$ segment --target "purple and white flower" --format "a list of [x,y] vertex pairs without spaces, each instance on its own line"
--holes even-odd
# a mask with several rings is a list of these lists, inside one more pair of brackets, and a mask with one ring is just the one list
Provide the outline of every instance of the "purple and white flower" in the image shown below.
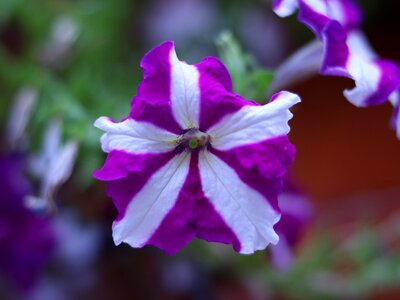
[[276,93],[269,104],[261,105],[244,99],[232,92],[231,78],[223,64],[217,58],[207,57],[194,66],[178,60],[172,42],[165,42],[145,55],[140,64],[144,71],[144,79],[138,87],[138,94],[132,99],[130,115],[117,124],[107,117],[100,117],[94,124],[105,132],[101,139],[102,149],[109,154],[103,167],[94,173],[94,177],[108,182],[107,193],[113,200],[119,212],[119,216],[113,224],[113,237],[116,244],[124,242],[134,247],[141,247],[149,244],[157,246],[170,254],[177,252],[194,237],[212,241],[232,244],[235,250],[241,253],[252,253],[256,250],[264,249],[269,243],[276,244],[279,239],[273,228],[280,218],[277,196],[282,184],[282,178],[294,158],[295,149],[286,136],[289,131],[288,121],[292,116],[288,108],[300,101],[297,95],[286,92]]
[[31,157],[29,163],[29,170],[33,177],[40,182],[40,191],[35,195],[30,195],[25,198],[26,205],[33,210],[46,210],[50,213],[54,213],[57,209],[55,198],[58,190],[71,176],[78,152],[79,144],[76,140],[71,140],[62,145],[62,121],[54,118],[49,124],[44,133],[41,152]]
[[379,58],[372,49],[359,27],[362,19],[362,14],[360,9],[353,0],[275,0],[273,4],[274,11],[281,17],[285,17],[299,10],[298,19],[312,30],[315,35],[322,43],[319,50],[312,53],[305,51],[295,53],[291,59],[290,68],[287,63],[280,77],[288,76],[288,70],[293,69],[292,76],[296,76],[297,70],[307,65],[314,67],[317,61],[320,65],[320,73],[327,75],[334,75],[347,77],[356,81],[353,89],[344,91],[345,97],[353,104],[360,107],[380,104],[386,102],[400,87],[400,71],[397,65],[391,61]]

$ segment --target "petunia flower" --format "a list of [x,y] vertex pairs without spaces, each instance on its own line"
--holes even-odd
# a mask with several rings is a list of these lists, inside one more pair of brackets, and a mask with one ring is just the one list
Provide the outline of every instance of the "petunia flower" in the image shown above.
[[139,84],[137,96],[132,99],[130,115],[117,124],[107,117],[101,117],[94,124],[105,132],[101,139],[102,150],[109,153],[103,167],[94,173],[94,177],[108,182],[107,191],[118,209],[119,215],[113,224],[113,237],[116,244],[124,242],[134,247],[142,247],[149,244],[159,247],[169,254],[177,252],[195,236],[208,241],[232,244],[235,250],[241,253],[252,253],[256,250],[264,249],[269,243],[276,244],[279,238],[273,227],[281,217],[276,201],[283,177],[294,158],[295,150],[286,136],[289,131],[288,121],[292,116],[288,108],[300,101],[297,95],[286,92],[276,93],[268,104],[262,105],[244,99],[232,92],[231,78],[223,64],[217,58],[207,57],[194,66],[178,60],[172,42],[165,42],[145,55],[140,64],[144,71],[144,80]]
[[353,104],[360,107],[380,104],[385,102],[390,97],[394,97],[394,93],[400,88],[400,71],[397,65],[391,61],[379,58],[372,49],[360,28],[362,17],[361,10],[353,0],[275,0],[273,4],[274,11],[281,17],[285,17],[299,10],[298,20],[311,29],[320,43],[313,42],[300,51],[294,54],[277,72],[277,79],[290,78],[294,80],[299,74],[298,70],[302,70],[319,65],[321,74],[347,77],[356,81],[353,89],[344,91],[345,97]]
[[40,271],[49,260],[53,250],[55,242],[55,236],[49,220],[36,214],[24,206],[24,197],[31,192],[31,188],[30,184],[24,175],[25,163],[25,159],[23,155],[15,154],[0,155],[0,191],[1,195],[0,200],[0,273],[1,277],[5,276],[11,283],[19,289],[26,290],[32,287]]

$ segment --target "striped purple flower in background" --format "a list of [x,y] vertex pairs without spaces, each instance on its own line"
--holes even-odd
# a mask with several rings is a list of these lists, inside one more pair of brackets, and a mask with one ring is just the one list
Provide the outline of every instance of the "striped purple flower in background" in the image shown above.
[[397,131],[397,135],[400,139],[399,101],[400,79],[400,70],[398,65],[392,61],[380,58],[371,47],[361,28],[362,12],[354,0],[274,0],[273,9],[278,16],[285,17],[291,15],[298,9],[298,20],[311,29],[320,42],[320,46],[308,47],[304,48],[309,50],[298,51],[291,60],[291,64],[286,64],[283,72],[278,69],[277,73],[285,73],[278,77],[288,78],[291,69],[292,76],[299,76],[297,71],[300,67],[303,71],[306,65],[313,67],[318,60],[321,74],[347,77],[356,81],[353,89],[344,91],[345,97],[353,104],[360,107],[375,105],[384,103],[389,99],[395,107],[392,124]]

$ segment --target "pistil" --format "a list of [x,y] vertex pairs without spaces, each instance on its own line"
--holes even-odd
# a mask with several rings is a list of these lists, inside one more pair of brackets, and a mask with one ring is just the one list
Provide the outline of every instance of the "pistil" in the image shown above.
[[182,135],[180,138],[179,143],[177,149],[184,151],[182,150],[196,151],[204,149],[210,142],[210,136],[206,133],[201,131],[197,128],[191,128],[187,130]]

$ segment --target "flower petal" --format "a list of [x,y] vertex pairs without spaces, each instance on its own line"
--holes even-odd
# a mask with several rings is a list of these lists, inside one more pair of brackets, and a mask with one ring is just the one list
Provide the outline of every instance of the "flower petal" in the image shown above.
[[54,249],[56,240],[52,225],[49,219],[39,216],[26,207],[24,201],[32,190],[31,186],[25,175],[26,160],[21,154],[11,154],[7,156],[0,155],[0,266],[2,282],[6,279],[19,288],[28,290],[32,288],[40,272],[49,261]]
[[64,145],[61,149],[58,154],[51,163],[48,167],[47,171],[44,175],[41,190],[41,195],[44,199],[47,197],[51,199],[54,195],[56,191],[71,175],[75,162],[78,151],[79,146],[77,141],[71,141]]
[[286,87],[299,81],[303,80],[308,77],[318,73],[322,62],[323,54],[323,47],[322,43],[318,40],[313,40],[295,52],[288,58],[275,70],[274,77],[273,81],[269,87],[269,91],[272,92],[277,91],[284,87]]
[[156,172],[152,176],[143,187],[131,200],[126,209],[125,215],[120,220],[116,220],[113,224],[113,236],[114,240],[117,245],[124,241],[134,247],[143,247],[151,237],[157,228],[158,228],[168,212],[174,205],[187,176],[189,169],[190,155],[185,152],[177,155]]
[[199,120],[200,100],[200,93],[198,81],[199,77],[199,73],[196,67],[181,61],[177,58],[173,42],[165,42],[147,53],[141,62],[141,66],[144,70],[144,79],[140,84],[138,88],[138,94],[132,101],[131,117],[136,120],[147,121],[174,133],[179,134],[181,130],[194,127],[198,127]]
[[101,117],[93,124],[100,129],[106,132],[101,138],[101,142],[103,151],[108,153],[112,150],[121,150],[126,152],[139,154],[140,153],[159,153],[171,151],[175,148],[174,140],[176,139],[176,135],[148,123],[142,122],[138,122],[131,118],[128,118],[118,124],[106,117]]
[[121,151],[112,150],[108,155],[105,164],[101,169],[94,172],[93,176],[99,180],[108,181],[106,187],[107,195],[111,197],[119,213],[117,220],[123,219],[128,206],[132,199],[139,193],[154,174],[155,173],[172,159],[177,154],[170,152],[159,154],[131,154]]
[[194,237],[196,236],[211,242],[219,242],[233,244],[234,249],[240,250],[240,243],[236,236],[226,224],[210,202],[203,193],[198,165],[199,153],[192,153],[191,158],[189,173],[175,204],[151,238],[148,243],[156,246],[162,249],[170,255],[176,253]]
[[349,101],[358,106],[363,106],[379,104],[385,102],[394,91],[400,87],[400,71],[398,67],[390,61],[382,59],[376,59],[372,50],[363,34],[358,31],[352,31],[348,33],[347,43],[349,50],[349,60],[347,64],[347,68],[351,77],[355,80],[356,86],[354,89],[344,91],[344,94]]
[[367,106],[380,104],[385,102],[395,89],[396,90],[400,85],[400,73],[396,66],[391,62],[384,60],[378,60],[367,62],[361,62],[356,59],[350,61],[348,65],[349,72],[356,83],[356,87],[350,90],[345,90],[344,93],[345,97],[352,103],[357,106]]
[[297,10],[298,6],[298,0],[274,0],[273,3],[273,9],[276,14],[281,17],[286,17],[292,15]]
[[279,221],[280,214],[273,209],[262,195],[248,186],[240,180],[239,176],[229,166],[216,156],[208,152],[200,152],[199,157],[199,169],[204,193],[224,220],[226,224],[230,227],[237,237],[241,246],[239,252],[245,254],[253,253],[254,251],[263,249],[270,243],[276,244],[279,239],[272,226]]
[[[362,15],[361,10],[353,0],[298,0],[299,20],[311,29],[314,33],[324,44],[324,56],[321,68],[321,73],[327,75],[333,75],[347,77],[353,79],[356,85],[354,89],[344,91],[345,97],[352,103],[357,106],[367,106],[380,104],[386,101],[391,94],[400,86],[400,72],[397,66],[393,63],[387,60],[377,59],[376,55],[361,32],[357,29],[361,23]],[[279,15],[286,16],[281,11],[288,11],[293,12],[293,3],[280,2],[274,6],[275,12]]]
[[198,64],[196,66],[200,73],[199,84],[201,100],[200,103],[200,115],[199,128],[203,131],[208,131],[209,128],[214,125],[227,115],[240,110],[243,106],[256,105],[256,103],[244,99],[232,92],[232,84],[231,79],[225,67],[218,59],[209,57],[206,58]]
[[264,196],[271,206],[277,211],[279,210],[277,198],[282,186],[283,178],[287,170],[294,160],[295,152],[295,148],[289,141],[288,136],[281,136],[265,140],[259,143],[249,144],[234,148],[226,151],[222,151],[212,148],[210,151],[233,169],[244,183]]
[[199,63],[195,65],[198,70],[202,76],[206,75],[212,78],[222,85],[228,92],[232,92],[232,80],[228,71],[224,64],[217,58],[209,56],[205,58]]
[[[157,169],[161,167],[172,158],[176,155],[174,152],[156,153],[136,154],[128,153],[124,151],[112,150],[107,156],[106,160],[102,168],[94,172],[93,175],[97,179],[105,181],[112,181],[134,175],[142,177],[138,179],[133,180],[139,182],[143,179],[147,180],[146,178],[151,176]],[[133,183],[127,184],[133,186]]]
[[270,248],[271,258],[271,263],[274,268],[281,271],[289,270],[292,267],[295,260],[295,256],[284,235],[279,235],[279,241],[277,244]]
[[300,0],[299,10],[300,8],[299,16],[299,20],[309,27],[320,37],[323,29],[330,21],[338,21],[345,29],[351,29],[356,27],[361,23],[362,17],[361,11],[357,5],[351,0],[332,0],[328,1],[322,0]]
[[362,12],[356,1],[350,0],[331,0],[326,2],[328,7],[329,13],[330,18],[337,21],[348,30],[354,29],[360,26],[361,22],[362,22],[363,16]]
[[11,109],[9,113],[8,120],[6,126],[6,133],[5,137],[10,147],[15,149],[21,141],[25,133],[28,124],[32,114],[33,109],[37,100],[38,92],[34,88],[28,87],[24,87],[19,90],[15,96]]
[[178,135],[182,129],[173,116],[171,105],[171,75],[170,54],[174,46],[173,42],[164,42],[147,53],[141,61],[140,65],[143,69],[143,76],[144,78],[138,87],[136,96],[132,99],[130,117],[138,121],[142,121],[149,122],[157,126],[165,129]]
[[279,223],[274,227],[280,238],[279,243],[273,247],[270,248],[271,253],[272,263],[277,269],[286,270],[291,268],[295,259],[294,253],[293,252],[294,248],[299,241],[307,226],[311,221],[314,209],[310,199],[297,190],[292,186],[288,186],[286,185],[279,197],[279,204],[282,216]]
[[242,108],[238,111],[225,117],[218,123],[207,131],[212,137],[212,146],[219,150],[225,150],[240,146],[247,144],[259,142],[270,138],[287,134],[289,131],[289,127],[287,123],[292,117],[289,108],[296,103],[300,102],[300,98],[295,94],[287,92],[281,92],[274,95],[271,102],[262,106],[249,105]]
[[357,106],[363,106],[376,105],[385,102],[392,93],[400,87],[400,70],[395,64],[389,61],[381,59],[377,59],[376,55],[368,43],[365,37],[360,31],[354,30],[346,33],[337,22],[333,22],[328,25],[324,31],[325,36],[325,60],[322,67],[322,72],[325,74],[349,77],[355,81],[356,87],[350,90],[345,90],[344,95],[351,103]]
[[48,171],[48,166],[55,160],[58,155],[60,151],[61,145],[62,129],[62,125],[61,120],[57,119],[53,119],[48,125],[43,135],[42,148],[39,154],[32,157],[29,162],[29,171],[38,179],[43,179]]
[[183,129],[192,128],[199,128],[200,97],[199,80],[199,73],[196,67],[180,61],[177,57],[174,48],[172,48],[169,57],[171,68],[171,103],[173,114],[176,120]]
[[275,228],[278,233],[280,237],[285,236],[288,246],[292,247],[299,241],[302,232],[305,226],[311,221],[313,214],[314,209],[312,204],[310,200],[304,195],[300,194],[290,191],[284,189],[284,190],[279,197],[279,205],[281,209],[282,216],[280,221]]

